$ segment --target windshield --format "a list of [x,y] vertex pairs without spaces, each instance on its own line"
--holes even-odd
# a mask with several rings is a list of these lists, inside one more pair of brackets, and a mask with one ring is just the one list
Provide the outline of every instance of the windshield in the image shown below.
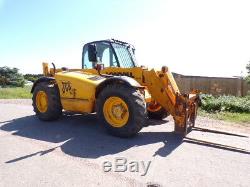
[[132,46],[123,44],[115,43],[111,43],[114,49],[121,67],[126,68],[135,67],[136,65],[136,61],[134,53],[134,48]]
[[83,49],[82,60],[82,65],[83,69],[90,69],[95,68],[95,65],[97,62],[92,62],[89,60],[88,53],[88,46],[90,45],[94,45],[96,49],[96,53],[98,63],[102,63],[104,66],[104,68],[111,67],[132,68],[137,66],[137,65],[134,52],[135,50],[133,46],[127,43],[119,41],[99,41],[95,42],[92,42],[85,45]]

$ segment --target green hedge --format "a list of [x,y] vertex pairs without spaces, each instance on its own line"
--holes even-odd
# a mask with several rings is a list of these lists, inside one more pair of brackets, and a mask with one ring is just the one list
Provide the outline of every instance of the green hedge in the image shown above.
[[211,95],[201,95],[201,99],[202,103],[201,109],[202,109],[208,112],[218,112],[223,111],[234,112],[243,113],[241,112],[250,113],[250,96],[243,97],[227,96],[223,96],[215,97]]
[[40,74],[26,74],[25,73],[24,78],[29,81],[34,82],[38,79],[44,75]]

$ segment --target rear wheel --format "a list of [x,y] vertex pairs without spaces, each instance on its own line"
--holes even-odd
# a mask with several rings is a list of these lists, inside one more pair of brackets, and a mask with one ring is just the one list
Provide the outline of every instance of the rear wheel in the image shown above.
[[167,111],[160,105],[156,102],[152,102],[148,104],[147,109],[148,113],[148,117],[151,119],[161,120],[165,118],[169,115]]
[[97,102],[97,109],[98,117],[108,131],[110,133],[115,136],[122,137],[128,137],[136,135],[140,131],[144,125],[146,121],[146,104],[143,96],[137,89],[123,85],[113,84],[115,85],[109,85],[102,90],[98,97]]
[[40,83],[38,83],[34,90],[32,99],[33,103],[32,102],[34,112],[35,112],[39,119],[46,121],[49,121],[58,119],[62,113],[62,107],[61,105],[59,92],[57,87],[56,86],[56,85],[44,82]]

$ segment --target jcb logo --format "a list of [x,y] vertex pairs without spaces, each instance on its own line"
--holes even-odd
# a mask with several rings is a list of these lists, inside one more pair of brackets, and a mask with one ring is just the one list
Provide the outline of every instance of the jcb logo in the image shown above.
[[133,74],[131,73],[133,72],[108,72],[107,74],[119,76],[126,76],[134,78]]
[[71,87],[71,83],[68,81],[62,81],[62,91],[63,93],[68,92],[72,89]]

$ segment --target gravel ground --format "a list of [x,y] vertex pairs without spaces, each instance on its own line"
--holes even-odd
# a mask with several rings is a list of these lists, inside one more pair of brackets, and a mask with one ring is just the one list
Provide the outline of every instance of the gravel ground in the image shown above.
[[30,99],[0,99],[0,104],[13,104],[22,105],[26,105],[31,106],[32,102],[32,100]]
[[[198,116],[197,127],[187,137],[183,139],[173,134],[173,120],[169,117],[162,121],[150,121],[151,126],[144,128],[137,137],[129,139],[121,139],[107,135],[97,120],[95,115],[73,115],[65,114],[56,122],[41,122],[34,115],[31,105],[31,100],[0,100],[0,186],[116,186],[145,186],[149,183],[158,184],[162,186],[249,186],[250,180],[250,129],[244,125],[214,120]],[[142,176],[142,166],[140,165],[138,172],[113,172],[104,172],[102,166],[104,161],[114,162],[117,157],[125,157],[129,161],[152,162],[146,175]]]

